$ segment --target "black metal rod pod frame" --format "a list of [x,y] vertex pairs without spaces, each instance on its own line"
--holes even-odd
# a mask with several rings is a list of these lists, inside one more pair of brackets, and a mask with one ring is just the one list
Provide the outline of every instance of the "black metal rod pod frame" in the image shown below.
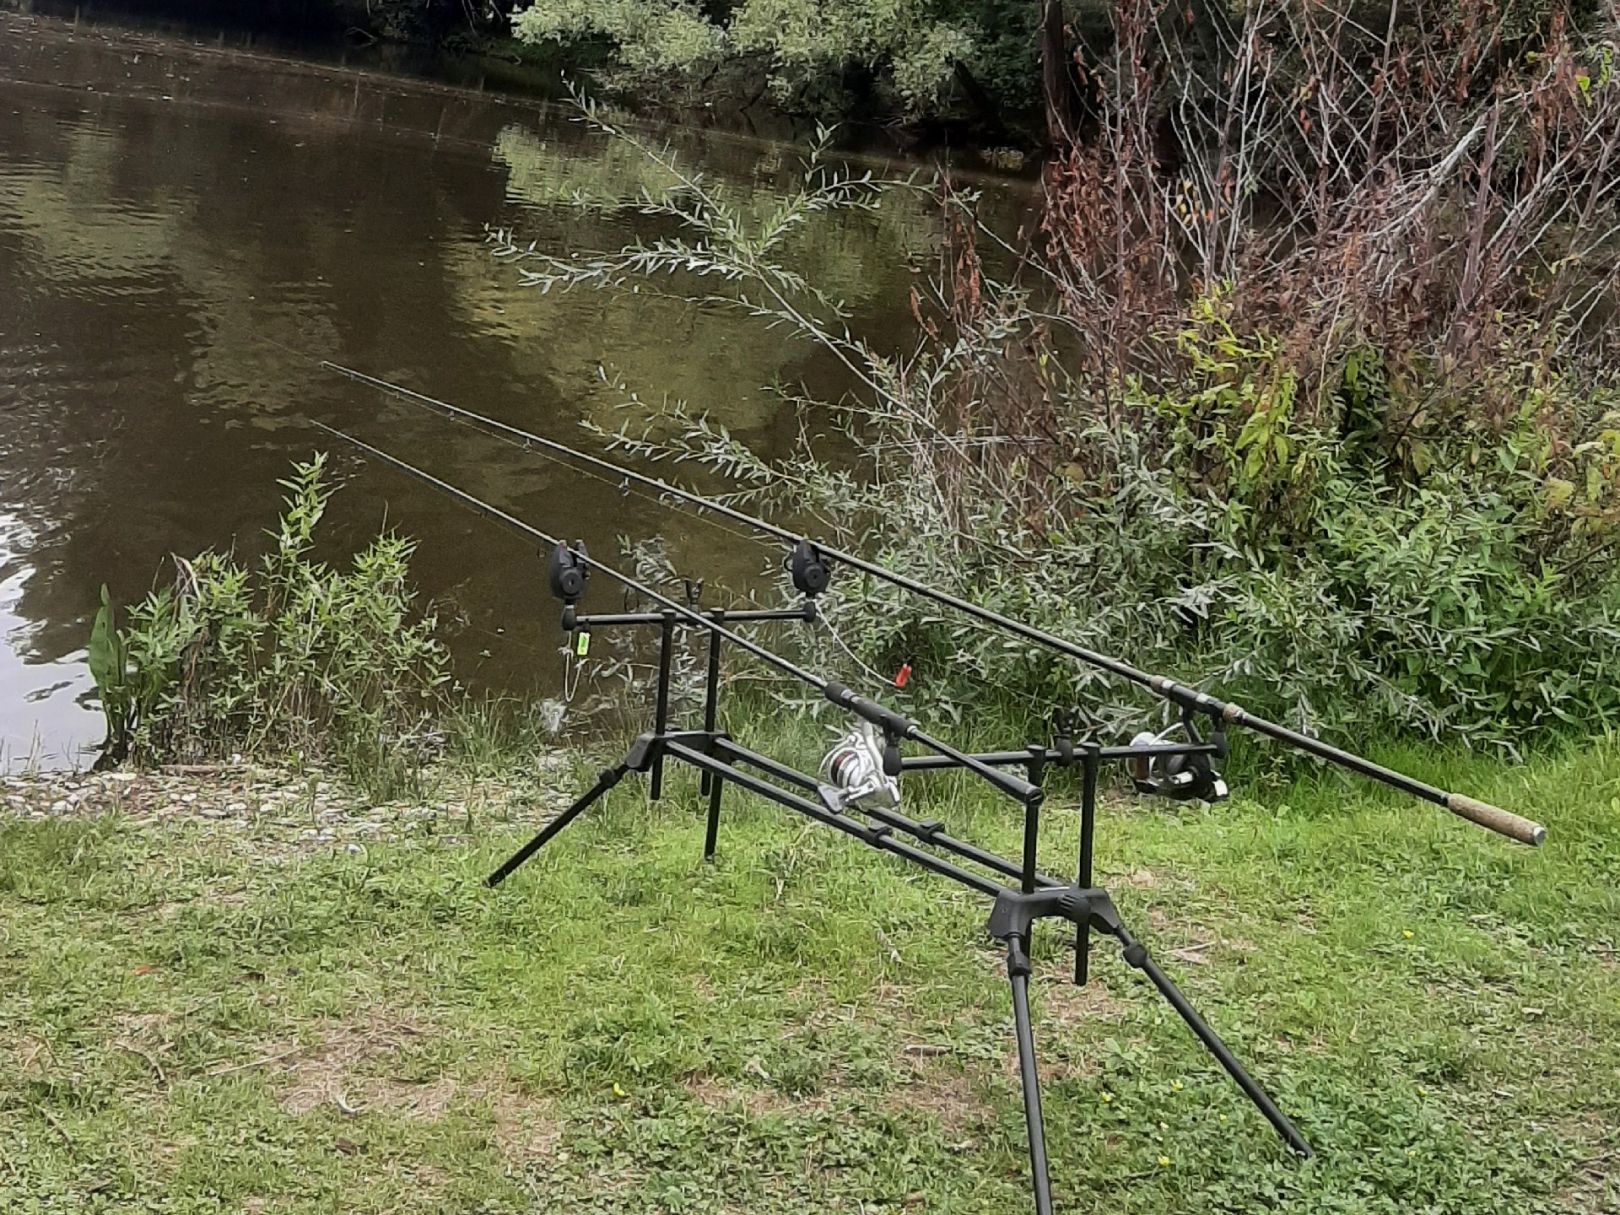
[[[939,821],[915,821],[897,810],[867,807],[833,810],[819,800],[817,780],[805,773],[741,746],[718,728],[722,628],[749,622],[815,620],[814,601],[808,598],[801,608],[703,612],[700,620],[679,617],[669,610],[601,615],[564,614],[564,628],[657,627],[660,639],[653,731],[638,738],[628,754],[490,875],[487,884],[497,886],[632,771],[649,775],[649,796],[659,798],[666,759],[697,769],[708,799],[703,850],[706,862],[715,854],[724,786],[728,782],[995,899],[988,932],[1004,945],[1019,1062],[1034,1206],[1037,1215],[1050,1215],[1053,1209],[1029,992],[1031,932],[1036,919],[1060,918],[1073,923],[1076,931],[1075,984],[1087,983],[1092,929],[1114,936],[1128,965],[1140,970],[1295,1152],[1309,1158],[1308,1143],[1121,922],[1107,893],[1092,885],[1097,783],[1102,761],[1180,753],[1210,754],[1215,748],[1209,743],[1104,748],[1089,742],[1076,747],[1061,729],[1051,745],[962,757],[982,765],[1025,768],[1031,793],[1025,799],[1023,852],[1016,863],[947,834]],[[1037,859],[1044,774],[1049,766],[1078,767],[1081,773],[1079,859],[1073,885],[1038,872]],[[699,627],[709,622],[701,731],[671,731],[669,723],[674,638],[677,630]],[[963,768],[965,763],[942,754],[904,757],[902,773]],[[995,877],[975,873],[959,861],[989,869]]]
[[[1135,684],[1184,709],[1202,711],[1212,719],[1246,729],[1443,808],[1456,815],[1526,845],[1539,846],[1547,836],[1544,826],[1472,797],[1438,788],[1279,724],[1254,716],[1239,706],[1167,678],[1150,674],[1116,658],[1081,647],[1059,636],[922,583],[899,572],[799,534],[728,505],[555,440],[513,426],[329,360],[321,360],[321,367],[524,449],[541,448],[745,526],[793,546],[795,557],[802,552],[821,564],[822,586],[831,560],[975,619],[986,626],[1020,637],[1052,653],[1061,654]],[[341,432],[331,432],[417,476],[421,473]],[[485,503],[467,502],[490,513]]]

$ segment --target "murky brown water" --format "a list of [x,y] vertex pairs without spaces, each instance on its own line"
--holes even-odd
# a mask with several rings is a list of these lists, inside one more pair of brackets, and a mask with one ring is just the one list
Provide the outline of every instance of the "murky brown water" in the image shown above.
[[[629,192],[648,178],[634,154],[571,121],[570,111],[391,78],[234,54],[0,14],[0,759],[72,763],[101,736],[82,651],[101,582],[127,603],[150,588],[167,554],[233,544],[250,551],[277,508],[276,478],[318,445],[303,416],[353,428],[547,528],[579,536],[608,553],[619,535],[665,534],[681,567],[745,581],[765,556],[632,497],[416,412],[316,368],[327,357],[560,437],[578,438],[581,419],[618,424],[620,399],[598,377],[604,363],[653,399],[665,393],[701,402],[740,437],[768,452],[782,450],[800,421],[761,390],[776,379],[836,390],[838,377],[808,349],[744,319],[641,297],[527,292],[487,254],[486,224],[557,249],[615,247],[633,234],[626,221],[584,217],[566,203],[575,190]],[[385,518],[419,540],[418,581],[455,619],[458,672],[474,684],[521,689],[554,679],[558,636],[537,560],[521,543],[412,484],[342,457],[347,483],[331,511],[335,546],[354,545]],[[878,215],[830,222],[807,234],[804,253],[824,283],[853,303],[859,328],[881,342],[905,338],[906,258],[927,248],[934,220],[924,205],[904,202]],[[670,133],[743,206],[770,206],[796,170],[793,150],[713,133]]]

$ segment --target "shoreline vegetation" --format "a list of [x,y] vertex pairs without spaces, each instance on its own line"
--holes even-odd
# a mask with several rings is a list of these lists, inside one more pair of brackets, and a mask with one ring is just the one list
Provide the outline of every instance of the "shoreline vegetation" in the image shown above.
[[[1314,23],[1307,6],[1283,21],[1253,19],[1268,4],[1170,6],[1159,0],[999,0],[985,7],[948,0],[836,0],[826,12],[803,0],[738,0],[696,5],[636,0],[604,5],[572,0],[280,0],[271,3],[103,0],[88,12],[173,31],[224,30],[281,37],[312,52],[380,53],[379,61],[433,73],[454,64],[480,65],[479,87],[554,98],[578,86],[644,117],[780,131],[802,140],[827,123],[906,152],[952,147],[1001,170],[1018,170],[1105,135],[1111,119],[1107,78],[1125,67],[1130,41],[1151,30],[1158,44],[1148,72],[1180,71],[1191,84],[1180,100],[1203,111],[1197,136],[1159,120],[1148,153],[1166,170],[1205,151],[1233,65],[1270,69]],[[1489,46],[1484,57],[1458,59],[1466,90],[1487,89],[1504,66],[1538,57],[1548,39],[1604,40],[1614,19],[1609,0],[1490,0],[1456,28],[1464,35],[1486,30]],[[1378,59],[1378,43],[1420,43],[1438,32],[1424,3],[1381,2],[1363,13],[1329,12],[1321,21],[1349,23],[1364,46],[1333,65],[1334,72],[1360,75],[1376,89],[1394,61]],[[64,0],[0,0],[0,9],[77,19],[88,8]]]
[[[390,48],[485,64],[495,85],[557,96],[561,77],[653,118],[729,116],[744,125],[784,118],[802,129],[828,123],[885,135],[902,148],[950,147],[980,152],[990,163],[1013,167],[1102,133],[1109,119],[1105,78],[1121,69],[1121,50],[1133,27],[1152,27],[1160,37],[1158,68],[1174,65],[1196,82],[1183,99],[1211,121],[1228,72],[1248,72],[1293,49],[1301,26],[1348,17],[1348,12],[1313,17],[1305,5],[1281,28],[1256,30],[1248,15],[1265,5],[1167,4],[1159,0],[999,0],[977,5],[953,0],[830,0],[713,0],[695,4],[626,0],[604,5],[581,0],[191,0],[104,0],[89,11],[182,29],[229,29],[291,38],[308,46],[362,53]],[[1497,66],[1536,54],[1549,35],[1602,36],[1608,0],[1495,0],[1468,10],[1457,31],[1488,25]],[[1351,23],[1366,40],[1422,41],[1439,32],[1424,5],[1384,1],[1357,10]],[[1153,153],[1168,165],[1202,150],[1165,122]],[[78,18],[87,7],[63,0],[2,0],[9,9]],[[1373,82],[1392,65],[1374,56],[1333,65]],[[1464,64],[1463,88],[1489,87],[1490,63]]]

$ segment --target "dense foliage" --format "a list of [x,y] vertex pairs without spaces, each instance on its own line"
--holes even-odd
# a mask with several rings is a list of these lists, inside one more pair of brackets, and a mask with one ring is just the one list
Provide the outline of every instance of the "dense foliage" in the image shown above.
[[[793,404],[844,414],[870,460],[857,472],[822,461],[817,444],[769,466],[702,414],[675,407],[683,440],[623,432],[621,441],[648,454],[698,459],[732,472],[747,490],[809,512],[839,539],[918,576],[1135,661],[1222,689],[1259,712],[1339,735],[1409,727],[1510,747],[1540,727],[1602,728],[1620,709],[1612,673],[1620,656],[1620,383],[1614,373],[1620,123],[1613,14],[1592,39],[1561,18],[1505,41],[1513,11],[1479,8],[1459,25],[1444,2],[1407,6],[1415,25],[1378,35],[1343,11],[1280,1],[1250,4],[1236,33],[1244,70],[1212,83],[1191,60],[1168,54],[1160,7],[1141,0],[1114,9],[1115,60],[1096,80],[1101,120],[1049,173],[1043,231],[1021,246],[976,225],[971,197],[944,191],[939,270],[913,300],[920,340],[899,357],[873,349],[844,328],[837,300],[781,266],[779,255],[810,214],[878,204],[885,187],[844,177],[813,157],[802,193],[765,219],[749,218],[655,148],[677,186],[624,201],[681,233],[590,258],[508,247],[534,286],[620,286],[672,274],[708,305],[731,304],[835,353],[859,385],[847,401]],[[991,696],[1034,707],[1097,690],[1091,677],[875,590],[846,583],[829,619],[878,680],[912,657],[916,692],[944,710]],[[988,273],[979,252],[988,240],[1015,274]]]
[[619,82],[639,90],[699,82],[708,90],[717,78],[743,99],[768,92],[788,108],[824,113],[846,111],[877,98],[884,107],[918,115],[946,110],[964,87],[986,90],[998,104],[1029,107],[1037,97],[1034,0],[972,4],[956,0],[739,0],[735,3],[698,4],[675,0],[539,0],[518,13],[513,26],[519,38],[532,42],[601,43],[610,47]]
[[[1187,101],[1205,105],[1256,64],[1256,56],[1291,53],[1298,25],[1347,20],[1345,69],[1359,74],[1363,88],[1379,74],[1378,48],[1421,43],[1452,28],[1483,27],[1493,34],[1483,54],[1466,67],[1469,80],[1437,76],[1430,86],[1484,88],[1553,25],[1567,19],[1586,29],[1601,25],[1610,0],[1492,0],[1488,3],[1390,2],[1324,5],[1293,0],[1286,6],[1266,0],[1118,3],[1108,0],[625,0],[532,0],[515,14],[513,28],[520,40],[566,46],[577,62],[584,51],[606,56],[607,81],[635,97],[673,96],[708,105],[770,97],[790,110],[828,116],[968,119],[987,137],[1082,130],[1107,119],[1108,107],[1098,77],[1116,69],[1138,22],[1153,27],[1160,66],[1179,65],[1195,88]],[[1279,8],[1289,9],[1287,21],[1275,20]]]
[[127,626],[119,628],[105,591],[90,643],[90,663],[108,723],[108,755],[169,762],[214,758],[235,752],[273,754],[342,763],[356,776],[385,786],[410,772],[424,724],[438,715],[434,693],[445,680],[445,658],[432,617],[415,610],[407,572],[412,543],[393,534],[379,537],[357,554],[348,570],[334,569],[311,556],[317,529],[328,502],[324,456],[317,456],[286,480],[285,509],[267,555],[254,567],[228,553],[206,552],[190,560],[176,558],[177,577],[129,609]]

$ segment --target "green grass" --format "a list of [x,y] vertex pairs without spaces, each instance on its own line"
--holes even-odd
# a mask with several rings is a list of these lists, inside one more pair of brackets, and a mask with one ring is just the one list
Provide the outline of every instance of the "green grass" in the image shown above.
[[[527,830],[491,821],[469,847],[423,835],[357,851],[289,852],[240,827],[134,827],[116,819],[0,825],[0,1211],[690,1212],[1003,1212],[1028,1210],[1024,1137],[1001,958],[984,938],[985,901],[736,793],[729,796],[717,865],[700,864],[701,810],[687,773],[657,807],[630,781],[496,893],[479,879]],[[1299,1164],[1142,980],[1105,948],[1087,990],[1065,986],[1066,935],[1049,925],[1037,937],[1036,1011],[1055,1187],[1061,1212],[1620,1211],[1620,1033],[1620,750],[1604,746],[1510,770],[1482,760],[1391,757],[1429,776],[1543,820],[1553,834],[1539,852],[1499,841],[1426,806],[1325,780],[1209,809],[1112,802],[1099,828],[1099,867],[1125,918],[1319,1149]],[[951,779],[908,779],[909,808],[943,816],[962,834],[1012,851],[1019,832],[1009,813]],[[1055,787],[1045,866],[1066,871],[1073,853],[1072,791]]]

